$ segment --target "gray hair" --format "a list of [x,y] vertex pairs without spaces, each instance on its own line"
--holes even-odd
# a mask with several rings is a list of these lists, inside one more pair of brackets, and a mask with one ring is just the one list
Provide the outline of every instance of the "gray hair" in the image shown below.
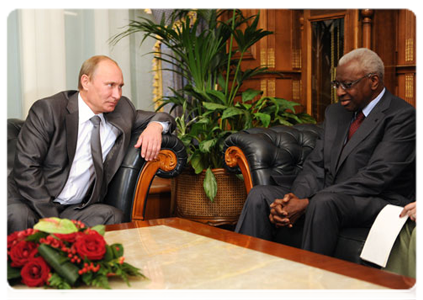
[[366,73],[376,73],[382,81],[384,77],[384,64],[380,57],[373,51],[369,49],[365,48],[358,48],[344,55],[338,62],[338,66],[346,64],[352,61],[357,61],[361,66]]

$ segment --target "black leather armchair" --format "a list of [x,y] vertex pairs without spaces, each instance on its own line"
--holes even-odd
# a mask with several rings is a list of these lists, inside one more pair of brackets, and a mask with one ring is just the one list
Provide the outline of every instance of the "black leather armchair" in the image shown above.
[[[175,136],[169,134],[163,135],[162,142],[162,147],[157,159],[154,161],[146,162],[140,155],[140,150],[133,147],[137,140],[141,131],[132,133],[131,141],[121,166],[109,185],[107,194],[105,198],[104,202],[120,209],[124,212],[124,221],[128,222],[132,220],[144,220],[148,193],[152,181],[155,175],[165,178],[169,178],[177,176],[185,167],[187,159],[187,155],[184,144]],[[8,119],[8,130],[7,134],[8,146],[8,156],[7,160],[8,168],[8,176],[13,167],[17,138],[24,121],[19,119]]]
[[[301,171],[303,163],[308,155],[314,148],[316,139],[321,133],[323,129],[320,125],[308,124],[300,124],[292,127],[284,126],[277,126],[266,129],[264,128],[254,128],[233,134],[226,139],[224,147],[225,155],[225,165],[228,170],[232,172],[238,173],[242,172],[245,181],[245,185],[248,193],[253,186],[260,185],[276,185],[271,175],[282,175],[287,179],[285,183],[291,183],[296,176]],[[371,228],[345,228],[340,232],[335,253],[335,257],[361,264],[369,265],[370,263],[364,261],[360,258],[360,254],[370,229]],[[299,246],[299,240],[289,241],[289,243],[295,246]],[[276,241],[280,241],[280,237],[276,237]]]

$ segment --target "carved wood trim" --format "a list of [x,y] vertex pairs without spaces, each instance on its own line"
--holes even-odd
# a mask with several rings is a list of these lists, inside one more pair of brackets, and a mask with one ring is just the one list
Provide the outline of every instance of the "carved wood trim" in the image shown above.
[[158,170],[160,169],[167,172],[173,170],[177,165],[177,158],[174,152],[167,150],[161,150],[158,155],[157,159],[145,163],[144,167],[141,172],[138,180],[133,203],[132,220],[145,220],[145,208],[149,189],[152,181]]
[[247,195],[253,186],[250,169],[249,165],[244,153],[243,152],[240,148],[235,146],[230,146],[225,152],[225,163],[230,167],[234,167],[238,166],[240,169],[244,178],[244,181],[247,193]]
[[363,42],[362,40],[363,47],[370,49],[373,47],[371,47],[372,35],[371,37],[372,29],[372,21],[374,13],[374,11],[370,9],[365,9],[361,11],[361,16],[363,17],[362,24]]

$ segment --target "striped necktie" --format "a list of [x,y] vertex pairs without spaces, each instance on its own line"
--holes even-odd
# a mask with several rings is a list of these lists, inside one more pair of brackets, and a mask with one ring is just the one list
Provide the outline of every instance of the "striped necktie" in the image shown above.
[[93,123],[93,128],[91,138],[91,148],[92,156],[96,177],[94,182],[94,186],[90,197],[88,202],[91,202],[92,199],[94,203],[99,201],[100,194],[103,180],[103,165],[102,150],[100,136],[100,124],[101,120],[99,116],[95,115],[89,120]]
[[355,120],[351,123],[349,130],[348,136],[348,140],[347,140],[348,142],[359,127],[363,121],[365,117],[362,111],[360,110],[361,111],[357,112]]

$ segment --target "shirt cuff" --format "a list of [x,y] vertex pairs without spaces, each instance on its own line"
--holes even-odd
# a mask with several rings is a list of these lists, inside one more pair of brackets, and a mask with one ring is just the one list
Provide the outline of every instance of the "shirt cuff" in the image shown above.
[[150,122],[155,122],[161,124],[163,128],[163,129],[162,133],[164,134],[168,133],[170,124],[170,122],[164,122],[156,121],[152,121]]

